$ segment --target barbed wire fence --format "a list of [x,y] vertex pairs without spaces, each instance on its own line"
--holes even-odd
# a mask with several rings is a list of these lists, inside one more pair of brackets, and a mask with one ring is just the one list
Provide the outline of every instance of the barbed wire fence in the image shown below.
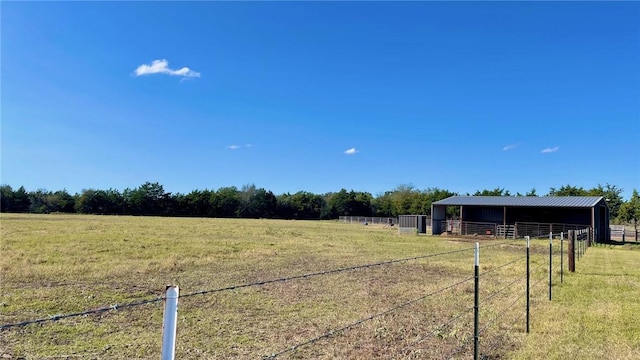
[[[511,313],[516,318],[509,323],[509,329],[525,316],[527,320],[527,333],[529,314],[529,291],[535,289],[546,280],[545,274],[552,274],[552,269],[557,268],[556,276],[562,276],[562,267],[557,260],[561,262],[564,249],[562,239],[554,248],[553,241],[554,235],[550,234],[549,264],[538,259],[541,263],[529,271],[530,258],[528,249],[526,256],[520,256],[499,265],[494,265],[485,271],[477,271],[475,276],[469,276],[428,292],[420,296],[401,302],[394,306],[332,329],[264,356],[263,359],[274,359],[346,332],[366,323],[417,304],[431,297],[449,291],[453,291],[474,282],[476,287],[476,306],[462,306],[463,310],[450,316],[444,321],[433,326],[431,330],[418,334],[399,350],[391,355],[391,359],[407,356],[422,344],[458,324],[468,332],[474,331],[470,335],[454,337],[459,341],[458,345],[449,355],[465,354],[470,351],[470,343],[474,343],[474,359],[479,355],[482,342],[487,340],[487,345],[484,349],[484,354],[492,353],[503,345],[495,325]],[[301,280],[359,270],[384,267],[388,265],[426,259],[467,252],[474,252],[478,258],[479,250],[508,245],[524,247],[521,242],[508,241],[489,245],[472,247],[436,253],[366,264],[276,278],[193,292],[179,295],[180,299],[225,292],[277,283]],[[77,317],[83,317],[113,311],[128,309],[166,301],[165,295],[121,304],[110,305],[83,311],[0,325],[0,332],[31,325],[41,324]],[[527,273],[505,279],[502,272],[519,270],[526,262]],[[529,278],[531,274],[540,275],[533,284],[529,285]],[[476,317],[475,324],[468,325],[471,313]],[[481,279],[483,283],[495,280],[493,284],[479,286]],[[581,253],[583,248],[579,245],[575,248],[576,253]],[[549,275],[549,290],[552,285],[552,279]],[[526,296],[526,310],[523,303]],[[491,332],[493,337],[489,338]]]

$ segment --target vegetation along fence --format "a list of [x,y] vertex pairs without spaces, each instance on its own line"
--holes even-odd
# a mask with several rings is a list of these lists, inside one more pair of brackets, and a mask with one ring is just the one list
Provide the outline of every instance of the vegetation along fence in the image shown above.
[[[181,316],[186,316],[184,304],[197,297],[227,295],[232,302],[242,302],[242,296],[256,296],[241,291],[260,291],[272,286],[300,286],[304,283],[336,276],[346,280],[350,277],[358,278],[354,285],[360,284],[363,276],[374,278],[385,275],[389,280],[388,288],[399,283],[396,296],[390,298],[387,307],[370,307],[363,303],[365,315],[341,323],[327,322],[332,326],[322,329],[312,326],[317,320],[305,317],[298,322],[306,330],[286,337],[291,343],[278,348],[268,344],[260,353],[244,354],[249,358],[273,359],[286,356],[298,358],[353,357],[363,348],[351,348],[352,353],[341,349],[352,347],[366,337],[374,337],[387,347],[384,351],[385,358],[499,358],[504,349],[509,347],[512,333],[529,333],[533,300],[540,304],[544,292],[537,286],[547,283],[548,299],[552,299],[552,287],[563,283],[564,266],[563,257],[567,251],[571,271],[589,246],[589,229],[569,231],[567,247],[564,233],[557,234],[549,233],[547,238],[491,242],[486,245],[468,243],[454,250],[319,271],[233,285],[181,294],[177,286],[168,286],[162,296],[72,313],[0,325],[0,332],[17,331],[24,327],[58,322],[64,319],[99,315],[110,311],[125,310],[160,302],[165,303],[162,343],[162,359],[173,359],[180,340],[177,326],[187,322],[178,320],[177,307],[181,301]],[[250,326],[260,326],[260,320],[251,318]],[[424,270],[427,274],[417,274],[406,270]],[[237,357],[238,353],[228,353],[220,357]],[[360,290],[349,293],[344,297],[355,297]],[[409,296],[404,290],[418,290]],[[531,252],[531,242],[536,246],[535,251]],[[210,309],[194,309],[199,313]]]

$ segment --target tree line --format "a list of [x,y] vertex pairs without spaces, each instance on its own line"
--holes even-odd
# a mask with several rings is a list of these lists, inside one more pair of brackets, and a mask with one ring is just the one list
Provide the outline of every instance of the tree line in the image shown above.
[[[0,212],[46,213],[69,213],[121,215],[170,216],[241,218],[316,219],[335,219],[341,216],[366,216],[395,217],[402,214],[418,214],[431,215],[431,203],[459,194],[448,190],[437,188],[418,189],[412,185],[401,185],[392,190],[376,195],[366,192],[342,189],[337,192],[319,194],[303,191],[276,195],[271,191],[251,185],[236,187],[222,187],[216,190],[194,190],[187,194],[166,192],[161,184],[147,182],[136,188],[120,191],[113,189],[104,190],[86,189],[71,196],[66,190],[50,191],[40,189],[29,192],[22,186],[15,190],[9,185],[0,185]],[[548,196],[604,196],[609,206],[612,219],[621,216],[621,222],[637,222],[640,215],[640,200],[635,189],[630,200],[625,202],[621,195],[622,189],[610,184],[586,189],[569,185],[549,189]],[[480,190],[468,195],[483,196],[538,196],[535,189],[523,194],[513,194],[503,188]]]

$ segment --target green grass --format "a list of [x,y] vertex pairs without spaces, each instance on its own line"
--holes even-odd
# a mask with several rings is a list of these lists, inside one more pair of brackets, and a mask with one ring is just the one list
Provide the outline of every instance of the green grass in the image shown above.
[[565,277],[565,283],[554,292],[553,301],[542,307],[533,318],[531,331],[524,346],[509,357],[516,359],[566,359],[638,359],[640,352],[640,247],[636,243],[623,246],[590,247],[585,255],[576,265],[576,272]]
[[[473,276],[473,240],[396,234],[397,229],[343,224],[337,222],[99,216],[1,214],[0,269],[1,273],[0,324],[5,324],[159,297],[167,284],[180,285],[181,294],[362,264],[465,249],[457,253],[332,274],[180,299],[176,358],[186,359],[215,358],[259,358],[392,308],[398,309],[286,354],[280,358],[470,358],[471,346],[464,346],[455,354],[472,333],[472,313],[464,310],[473,305],[473,283],[469,281],[407,305],[401,305]],[[532,244],[533,281],[544,280],[532,290],[532,333],[524,335],[524,259],[503,268],[499,266],[525,255],[522,242],[481,249],[481,294],[481,300],[494,296],[481,304],[481,326],[488,325],[481,338],[481,352],[489,358],[554,358],[567,353],[590,359],[605,353],[624,359],[638,352],[638,292],[640,288],[639,250],[631,246],[623,248],[591,248],[562,286],[554,269],[554,301],[548,302],[545,282],[548,241],[539,241]],[[77,357],[87,358],[134,359],[159,358],[161,348],[162,302],[136,307],[0,331],[0,356],[30,359]],[[440,327],[462,311],[462,317],[448,326]],[[491,240],[481,240],[483,246],[504,243]],[[435,334],[424,341],[417,341],[429,333]],[[512,280],[518,281],[500,293]]]

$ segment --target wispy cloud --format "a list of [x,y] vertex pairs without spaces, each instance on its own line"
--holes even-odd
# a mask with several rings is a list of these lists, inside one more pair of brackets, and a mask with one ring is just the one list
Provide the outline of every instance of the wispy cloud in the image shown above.
[[521,143],[515,143],[517,144],[513,144],[507,145],[503,147],[503,151],[508,151],[516,148],[521,146],[523,144]]
[[559,146],[555,146],[557,147],[552,147],[543,149],[541,152],[542,154],[549,153],[557,152],[559,150]]
[[243,148],[249,148],[253,146],[252,144],[247,144],[243,146],[241,145],[237,145],[233,144],[226,147],[229,150],[237,150]]
[[177,70],[170,69],[168,62],[165,58],[161,60],[154,60],[150,65],[146,64],[143,64],[137,67],[135,71],[135,75],[139,76],[157,74],[165,74],[173,76],[180,76],[186,78],[200,77],[200,73],[192,70],[187,67],[183,67]]
[[346,150],[345,149],[344,154],[351,155],[352,155],[358,152],[359,151],[355,149],[357,148],[351,148]]

